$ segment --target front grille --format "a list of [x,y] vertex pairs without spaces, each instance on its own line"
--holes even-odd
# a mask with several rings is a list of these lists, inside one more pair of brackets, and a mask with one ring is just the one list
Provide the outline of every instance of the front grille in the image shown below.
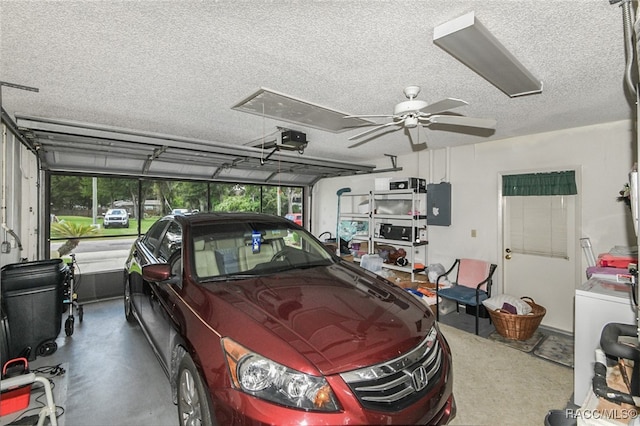
[[434,327],[427,337],[418,347],[403,355],[393,360],[365,368],[341,374],[342,377],[364,407],[370,409],[388,411],[397,411],[405,408],[418,400],[428,393],[439,382],[442,373],[443,353],[437,339],[437,331]]

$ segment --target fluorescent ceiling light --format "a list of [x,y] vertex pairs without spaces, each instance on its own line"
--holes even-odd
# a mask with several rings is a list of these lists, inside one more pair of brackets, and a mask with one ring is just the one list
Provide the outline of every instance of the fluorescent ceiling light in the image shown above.
[[434,43],[443,49],[511,97],[540,93],[542,89],[542,82],[533,76],[475,17],[474,11],[434,28]]
[[267,89],[261,88],[256,92],[232,107],[232,109],[250,113],[269,118],[281,120],[335,133],[341,132],[356,127],[373,124],[369,121],[357,118],[342,118],[349,114],[331,109]]

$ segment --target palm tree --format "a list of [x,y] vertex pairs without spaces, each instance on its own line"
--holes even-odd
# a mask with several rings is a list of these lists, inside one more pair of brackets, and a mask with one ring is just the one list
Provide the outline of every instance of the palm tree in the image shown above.
[[98,233],[99,229],[89,224],[81,224],[68,221],[61,221],[63,222],[51,223],[51,233],[52,237],[61,238],[68,238],[66,242],[57,249],[59,257],[62,257],[72,252],[78,245],[80,241],[79,237],[94,235]]

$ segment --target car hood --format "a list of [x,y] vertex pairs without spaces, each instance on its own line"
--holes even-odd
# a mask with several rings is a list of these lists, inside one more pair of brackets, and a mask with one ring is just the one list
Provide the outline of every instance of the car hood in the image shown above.
[[253,319],[258,327],[264,327],[305,357],[323,374],[331,374],[381,362],[397,357],[414,347],[426,337],[434,322],[433,317],[426,306],[402,289],[375,276],[341,264],[330,265],[231,282],[226,285],[216,286],[215,295],[233,304],[241,303],[243,313]]

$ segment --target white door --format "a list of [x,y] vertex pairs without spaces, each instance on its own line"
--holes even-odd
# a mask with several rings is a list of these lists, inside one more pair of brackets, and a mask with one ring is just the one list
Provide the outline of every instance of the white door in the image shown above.
[[503,249],[502,264],[504,293],[519,297],[527,296],[546,309],[546,314],[542,321],[542,325],[573,333],[574,301],[576,281],[577,244],[576,217],[576,195],[564,195],[562,196],[504,196],[502,200],[503,212]]

